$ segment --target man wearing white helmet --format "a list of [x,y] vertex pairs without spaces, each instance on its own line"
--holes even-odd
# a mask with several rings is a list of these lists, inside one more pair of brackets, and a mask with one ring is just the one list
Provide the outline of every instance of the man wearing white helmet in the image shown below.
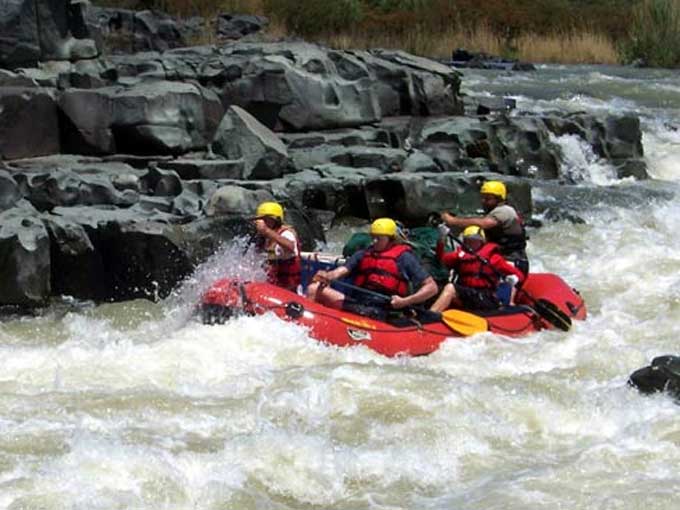
[[500,247],[501,253],[507,260],[513,263],[525,276],[529,271],[529,264],[526,252],[526,232],[521,218],[516,209],[506,202],[507,194],[506,186],[501,181],[485,181],[480,190],[482,206],[487,216],[479,217],[458,217],[448,212],[441,213],[441,219],[448,227],[465,228],[473,225],[481,227],[484,231],[487,241],[495,243]]

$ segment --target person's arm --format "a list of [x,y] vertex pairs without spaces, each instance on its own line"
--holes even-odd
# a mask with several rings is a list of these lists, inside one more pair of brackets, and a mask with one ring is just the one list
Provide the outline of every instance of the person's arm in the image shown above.
[[313,278],[313,281],[320,282],[327,285],[331,280],[342,278],[352,273],[358,265],[363,257],[365,250],[360,250],[352,255],[349,259],[346,260],[345,264],[330,271],[325,271],[321,270],[316,273]]
[[438,290],[437,284],[431,276],[428,276],[422,283],[417,292],[406,297],[393,296],[391,300],[391,306],[396,309],[404,308],[422,303],[435,295]]
[[447,212],[442,212],[441,217],[442,221],[449,227],[465,228],[473,225],[478,226],[485,230],[494,228],[500,224],[497,219],[491,216],[477,217],[459,217]]
[[393,296],[391,300],[391,306],[396,309],[404,308],[410,306],[421,303],[425,301],[437,293],[437,286],[434,280],[424,268],[417,257],[411,252],[406,252],[400,256],[397,262],[402,272],[408,280],[414,283],[419,288],[416,292],[406,297]]
[[286,251],[291,253],[295,253],[296,244],[294,240],[289,239],[283,236],[267,226],[264,220],[255,220],[255,226],[258,233],[272,240],[282,247]]
[[525,278],[524,274],[512,264],[507,261],[504,257],[499,254],[494,254],[491,258],[489,262],[495,270],[505,276],[512,275],[516,276],[518,279],[518,283],[522,284]]

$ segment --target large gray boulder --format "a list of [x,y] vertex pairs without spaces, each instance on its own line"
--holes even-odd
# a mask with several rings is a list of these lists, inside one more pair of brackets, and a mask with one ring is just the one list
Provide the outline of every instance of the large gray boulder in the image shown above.
[[98,53],[94,41],[88,38],[88,31],[84,21],[82,9],[85,3],[68,0],[4,0],[0,6],[0,67],[13,68],[35,65],[40,60],[73,60],[96,57]]
[[231,161],[243,161],[243,172],[240,179],[271,179],[279,177],[284,173],[289,165],[289,156],[285,145],[278,136],[262,124],[253,116],[238,106],[231,106],[227,111],[216,132],[212,145],[214,153],[221,155]]
[[235,40],[260,31],[268,25],[268,19],[262,16],[242,14],[226,14],[221,14],[217,17],[215,30],[218,38],[225,39]]
[[0,212],[0,305],[36,306],[48,299],[51,293],[50,274],[50,246],[48,234],[37,211],[24,201],[13,208]]
[[460,74],[446,66],[430,59],[415,56],[402,51],[380,50],[373,50],[369,52],[353,52],[377,78],[373,86],[380,104],[381,112],[384,117],[400,115],[428,116],[441,115],[459,115],[463,113],[463,105],[459,98]]
[[145,51],[161,51],[184,46],[185,41],[175,19],[166,14],[160,12],[147,10],[141,11],[134,11],[126,9],[91,6],[86,11],[86,21],[96,35],[98,43],[109,53],[135,53]]
[[23,197],[16,182],[8,172],[4,170],[0,170],[0,212],[11,208]]
[[353,80],[348,80],[340,77],[326,49],[312,44],[301,43],[239,43],[222,48],[219,55],[206,59],[200,71],[200,80],[217,90],[224,102],[242,106],[271,128],[294,131],[360,125],[376,121],[382,116],[375,95],[372,90],[372,79],[368,73]]
[[383,171],[373,168],[353,168],[337,165],[322,165],[293,174],[271,182],[271,191],[279,196],[285,196],[292,202],[300,205],[308,209],[333,211],[339,216],[352,216],[366,218],[370,217],[364,189],[367,180],[380,176]]
[[110,297],[111,292],[108,287],[103,256],[97,250],[91,241],[83,225],[72,219],[46,213],[43,220],[49,234],[50,242],[50,262],[52,274],[52,292],[56,295],[66,295],[84,299],[103,300]]
[[67,90],[61,95],[60,106],[64,116],[63,140],[65,151],[81,154],[112,154],[119,152],[134,154],[180,154],[195,149],[204,148],[211,142],[218,124],[223,114],[223,109],[215,94],[197,84],[161,81],[149,81],[126,87],[107,87],[94,90]]
[[57,104],[54,98],[54,91],[40,88],[8,87],[0,87],[0,160],[7,159],[25,158],[57,153],[60,151],[59,125]]
[[206,205],[206,215],[210,217],[215,216],[234,216],[245,217],[254,216],[257,206],[264,201],[272,200],[275,198],[270,193],[264,190],[249,190],[239,186],[233,185],[227,185],[216,190],[209,199]]

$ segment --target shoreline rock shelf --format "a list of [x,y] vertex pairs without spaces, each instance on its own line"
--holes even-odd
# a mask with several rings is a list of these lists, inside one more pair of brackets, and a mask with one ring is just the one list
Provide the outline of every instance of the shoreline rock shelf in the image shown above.
[[[390,214],[416,224],[432,212],[446,208],[469,212],[477,207],[477,189],[482,179],[500,175],[508,182],[516,205],[530,216],[532,179],[569,180],[561,171],[562,155],[554,137],[578,136],[623,176],[646,178],[639,120],[635,117],[553,114],[537,115],[491,107],[465,115],[459,73],[437,62],[396,51],[338,51],[303,42],[237,41],[213,46],[178,47],[180,37],[167,50],[100,56],[102,37],[92,19],[100,19],[65,0],[37,0],[38,10],[51,9],[55,26],[66,18],[66,36],[32,40],[25,24],[8,36],[31,50],[20,55],[0,44],[0,49],[0,105],[0,305],[37,306],[56,294],[100,301],[163,296],[224,242],[245,232],[244,222],[261,200],[272,198],[283,201],[308,250],[324,237],[320,218],[351,216],[367,219]],[[14,9],[0,15],[0,27],[9,27],[17,12],[36,12],[23,0],[10,0]]]

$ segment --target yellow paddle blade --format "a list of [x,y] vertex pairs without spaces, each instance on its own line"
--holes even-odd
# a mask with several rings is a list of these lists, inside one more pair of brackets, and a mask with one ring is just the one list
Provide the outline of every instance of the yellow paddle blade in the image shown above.
[[442,321],[450,328],[454,331],[464,336],[467,336],[488,331],[488,323],[486,319],[471,313],[458,310],[447,310],[442,313]]

